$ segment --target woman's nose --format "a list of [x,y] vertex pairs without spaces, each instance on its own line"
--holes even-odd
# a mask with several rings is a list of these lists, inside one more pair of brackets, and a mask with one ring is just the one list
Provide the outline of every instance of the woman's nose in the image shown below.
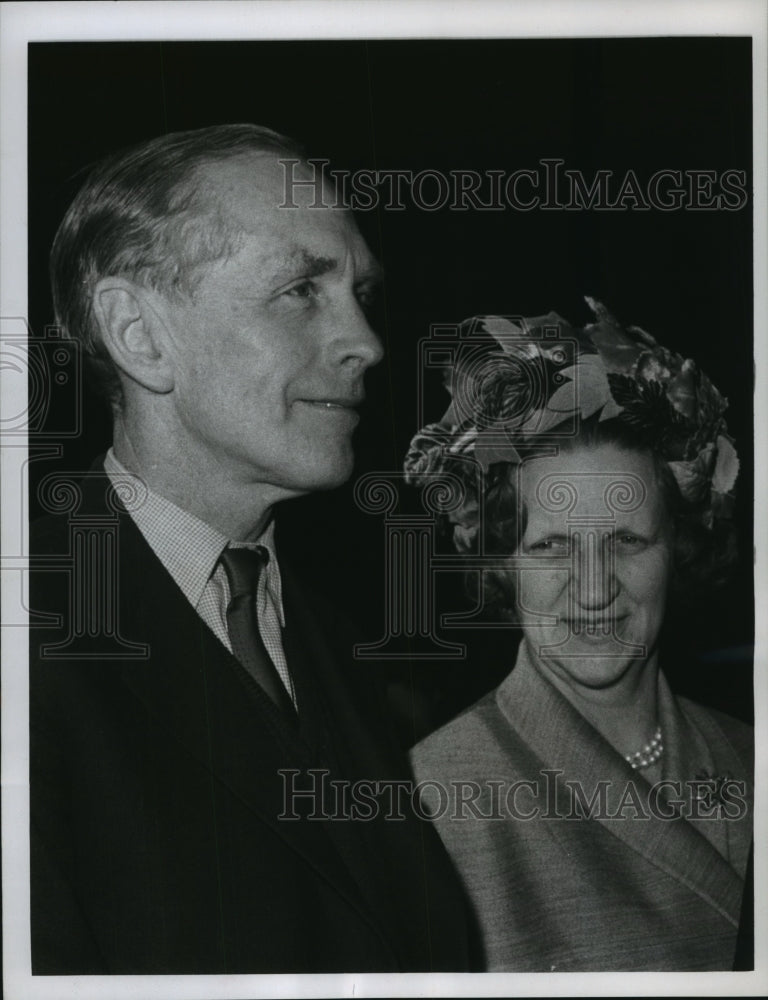
[[572,596],[576,604],[583,609],[594,611],[610,606],[617,595],[619,588],[615,567],[615,560],[610,533],[602,531],[585,530],[573,533],[571,588]]

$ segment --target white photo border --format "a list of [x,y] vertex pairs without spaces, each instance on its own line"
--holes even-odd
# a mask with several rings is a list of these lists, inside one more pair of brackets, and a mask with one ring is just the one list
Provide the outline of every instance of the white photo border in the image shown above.
[[[766,232],[768,181],[766,157],[766,10],[761,0],[642,0],[619,4],[605,0],[537,0],[442,3],[437,0],[374,0],[370,2],[294,0],[254,2],[235,0],[228,2],[102,2],[6,3],[0,9],[1,177],[2,253],[0,257],[0,316],[5,320],[27,316],[27,106],[27,43],[37,41],[141,41],[393,38],[471,38],[630,37],[741,35],[753,38],[754,237],[755,397],[756,594],[768,595],[768,518],[763,499],[768,496],[768,465],[763,458],[768,424],[768,325]],[[3,629],[2,718],[2,798],[3,926],[5,995],[11,1000],[47,998],[233,998],[263,996],[457,996],[758,995],[768,993],[768,953],[757,946],[754,973],[511,974],[188,976],[33,977],[30,973],[26,634],[23,629]],[[768,844],[768,814],[765,791],[768,763],[767,715],[768,699],[768,619],[757,614],[755,666],[757,800],[755,810],[756,844]],[[2,448],[2,549],[7,553],[27,513],[11,473],[23,467],[24,448],[15,442]],[[756,942],[768,941],[768,853],[764,847],[756,853]],[[2,416],[23,411],[26,387],[3,371]],[[10,590],[17,576],[3,572],[2,606],[7,609],[19,596]]]

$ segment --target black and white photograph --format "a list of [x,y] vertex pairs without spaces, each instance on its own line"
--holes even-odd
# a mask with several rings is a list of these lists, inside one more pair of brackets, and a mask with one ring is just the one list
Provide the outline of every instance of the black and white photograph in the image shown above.
[[759,615],[765,579],[765,422],[766,16],[759,3],[336,3],[288,0],[277,3],[8,3],[0,13],[2,56],[2,647],[4,992],[9,998],[98,997],[736,995],[765,993],[765,628]]

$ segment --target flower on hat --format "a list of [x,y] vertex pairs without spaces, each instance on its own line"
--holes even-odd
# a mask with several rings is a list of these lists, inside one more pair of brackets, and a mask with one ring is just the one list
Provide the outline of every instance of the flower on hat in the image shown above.
[[[600,421],[615,419],[631,424],[641,439],[667,461],[685,499],[701,507],[701,522],[710,528],[716,518],[732,517],[733,491],[740,464],[723,417],[727,402],[691,359],[686,359],[657,343],[653,336],[637,326],[622,327],[601,302],[586,298],[596,320],[579,330],[553,312],[534,318],[514,321],[500,316],[479,316],[465,322],[464,331],[484,335],[484,341],[469,341],[449,372],[450,406],[439,423],[425,426],[414,438],[405,461],[406,480],[413,484],[423,483],[425,475],[451,470],[474,488],[467,459],[473,459],[485,473],[496,463],[520,463],[520,451],[534,444],[543,435],[556,435],[580,421],[597,415]],[[472,499],[466,509],[448,515],[459,533],[456,545],[464,549],[474,539],[476,511]],[[566,344],[575,354],[567,366]]]

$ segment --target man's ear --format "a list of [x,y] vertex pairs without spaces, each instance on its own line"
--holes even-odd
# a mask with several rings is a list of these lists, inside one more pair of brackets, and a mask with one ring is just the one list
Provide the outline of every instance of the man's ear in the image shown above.
[[103,341],[114,363],[123,373],[154,393],[169,393],[174,387],[173,371],[168,352],[164,350],[164,342],[159,318],[149,305],[143,290],[129,280],[117,277],[107,277],[99,280],[94,287],[93,310],[101,331]]

